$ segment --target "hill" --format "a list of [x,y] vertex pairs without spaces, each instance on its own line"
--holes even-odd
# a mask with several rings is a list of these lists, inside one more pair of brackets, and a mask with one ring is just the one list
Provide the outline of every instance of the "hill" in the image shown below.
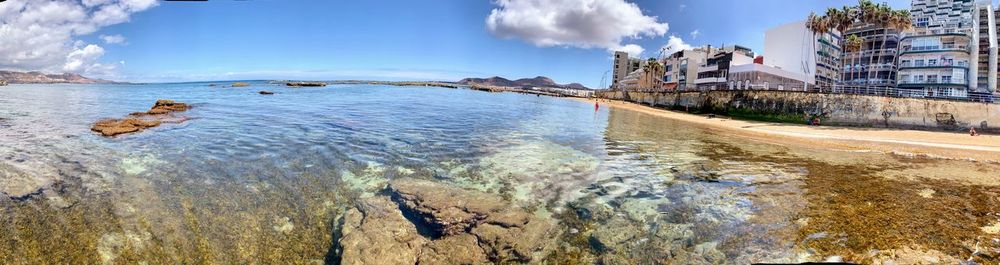
[[59,83],[93,84],[112,83],[116,83],[113,81],[98,79],[93,79],[81,76],[81,75],[72,73],[54,74],[47,74],[40,72],[34,72],[0,71],[0,80],[4,80],[10,84],[36,84]]
[[468,85],[483,85],[492,86],[515,87],[549,87],[571,89],[590,89],[578,83],[573,83],[564,85],[556,83],[552,79],[543,76],[539,76],[532,78],[524,78],[515,80],[511,80],[497,76],[486,78],[466,78],[458,81],[459,84]]

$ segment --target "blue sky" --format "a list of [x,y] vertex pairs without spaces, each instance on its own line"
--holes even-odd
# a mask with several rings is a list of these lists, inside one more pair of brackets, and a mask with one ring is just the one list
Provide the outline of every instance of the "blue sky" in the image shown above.
[[[597,14],[574,18],[544,30],[520,26],[533,20],[531,9],[569,13],[573,3],[588,3],[596,0],[507,0],[503,2],[458,0],[448,1],[341,1],[337,0],[165,2],[146,0],[84,0],[78,2],[91,17],[107,6],[117,5],[128,14],[125,20],[94,25],[96,30],[70,30],[63,46],[67,62],[60,61],[62,57],[31,59],[33,46],[7,52],[7,61],[0,55],[0,68],[19,70],[71,70],[100,77],[137,82],[160,82],[241,79],[371,79],[398,80],[456,80],[463,77],[486,77],[496,75],[512,78],[547,76],[561,83],[579,82],[591,87],[599,86],[603,74],[611,68],[610,51],[617,45],[637,45],[644,48],[643,57],[655,56],[671,35],[690,45],[742,44],[762,53],[764,31],[771,27],[805,18],[810,11],[822,12],[826,7],[857,3],[852,1],[810,0],[758,0],[600,1],[596,8],[625,8],[633,2],[646,20],[630,20],[609,26]],[[2,19],[8,28],[55,21],[65,23],[85,23],[76,20],[8,18],[12,15],[28,16],[30,4]],[[487,20],[496,8],[513,14],[499,29],[488,29]],[[636,25],[643,27],[615,43],[612,31]],[[889,1],[894,8],[909,8],[909,1]],[[551,39],[541,35],[554,33],[579,33]],[[3,5],[16,5],[18,0],[0,3],[0,17],[4,17]],[[629,13],[608,13],[609,18]]]

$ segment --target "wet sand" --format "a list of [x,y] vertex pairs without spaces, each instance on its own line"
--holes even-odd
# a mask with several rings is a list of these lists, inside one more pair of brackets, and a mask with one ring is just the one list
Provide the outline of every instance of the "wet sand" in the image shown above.
[[[666,118],[688,122],[705,127],[710,130],[717,129],[736,135],[770,143],[800,147],[832,149],[852,151],[871,151],[895,154],[957,159],[996,163],[1000,163],[1000,136],[990,135],[971,136],[966,133],[961,133],[875,128],[861,128],[826,126],[811,126],[780,123],[736,120],[725,117],[709,118],[703,115],[697,115],[660,109],[623,101],[601,101],[600,105],[631,110]],[[595,100],[585,100],[591,103]]]

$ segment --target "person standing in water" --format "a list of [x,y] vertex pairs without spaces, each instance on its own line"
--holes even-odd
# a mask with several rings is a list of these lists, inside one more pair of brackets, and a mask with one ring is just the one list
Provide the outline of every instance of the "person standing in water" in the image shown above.
[[595,112],[599,110],[599,103],[597,102],[595,102]]

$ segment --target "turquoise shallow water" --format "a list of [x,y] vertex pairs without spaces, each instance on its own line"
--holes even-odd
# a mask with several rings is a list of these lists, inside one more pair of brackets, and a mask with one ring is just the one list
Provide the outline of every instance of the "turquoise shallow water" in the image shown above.
[[[342,85],[314,88],[294,88],[254,81],[249,88],[232,88],[199,83],[132,85],[13,85],[0,88],[0,181],[0,204],[5,210],[0,223],[0,259],[20,263],[337,263],[333,242],[338,234],[335,220],[359,198],[379,195],[388,179],[406,177],[430,179],[455,186],[495,193],[562,226],[562,256],[582,255],[587,263],[623,259],[641,262],[726,263],[817,260],[853,252],[816,250],[808,241],[826,234],[801,234],[815,217],[804,211],[822,201],[808,198],[807,180],[811,169],[839,174],[838,164],[914,166],[909,161],[886,155],[794,149],[737,138],[645,114],[603,107],[595,112],[592,102],[517,94],[428,87]],[[88,129],[94,121],[149,109],[157,99],[171,99],[195,106],[182,114],[192,119],[114,138],[101,137]],[[259,90],[274,91],[276,95],[258,95]]]

